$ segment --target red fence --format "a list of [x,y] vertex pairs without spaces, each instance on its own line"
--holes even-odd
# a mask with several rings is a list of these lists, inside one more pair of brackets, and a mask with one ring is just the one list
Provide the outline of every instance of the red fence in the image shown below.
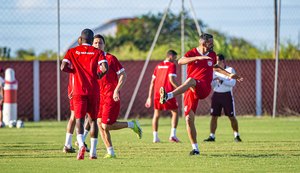
[[[299,71],[300,60],[281,60],[279,62],[277,112],[279,115],[300,115],[300,92],[299,90],[300,86],[299,77],[300,69]],[[238,73],[244,77],[244,81],[235,85],[234,94],[237,115],[256,115],[256,64],[255,60],[238,60],[236,61],[228,61],[228,65],[234,67]],[[10,67],[14,69],[19,86],[18,95],[18,117],[24,120],[33,120],[33,62],[6,61],[6,62],[1,61],[0,67],[5,68]],[[40,65],[40,112],[41,120],[50,119],[56,119],[57,115],[57,99],[56,62],[52,61],[42,61]],[[120,118],[124,117],[126,111],[144,63],[144,61],[121,61],[124,67],[128,76],[126,83],[121,92],[121,109]],[[262,60],[262,113],[268,115],[272,114],[274,83],[274,67],[275,65],[273,60]],[[159,61],[150,61],[147,69],[130,114],[130,117],[144,116],[152,116],[153,108],[147,109],[144,106],[148,92],[149,85],[154,68]],[[61,109],[62,119],[67,119],[69,116],[69,104],[67,94],[68,75],[61,72]],[[200,100],[196,114],[200,115],[208,115],[210,111],[210,96],[204,100]],[[177,65],[178,83],[180,83],[181,69]]]

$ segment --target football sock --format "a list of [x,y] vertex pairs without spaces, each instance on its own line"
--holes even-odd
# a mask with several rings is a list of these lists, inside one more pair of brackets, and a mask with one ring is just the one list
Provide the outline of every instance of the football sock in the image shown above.
[[167,93],[167,100],[172,99],[174,96],[172,92],[168,92],[170,93]]
[[67,146],[69,148],[73,147],[72,146],[72,134],[70,133],[66,133],[66,137],[65,146]]
[[131,122],[127,122],[128,124],[128,128],[134,128],[134,123],[130,121]]
[[90,156],[93,157],[93,156],[97,156],[96,152],[98,140],[98,138],[92,138],[90,139],[91,141]]
[[158,141],[158,132],[157,131],[153,131],[153,141]]
[[199,151],[198,145],[199,144],[195,143],[193,145],[192,143],[192,148],[197,151]]
[[89,131],[85,129],[84,131],[83,138],[83,142],[85,142],[87,136],[89,132]]
[[171,132],[170,137],[176,137],[176,128],[171,128]]
[[215,134],[214,133],[210,133],[210,137],[215,138]]
[[234,137],[240,136],[239,135],[239,133],[235,131],[234,133]]
[[81,134],[77,134],[77,140],[79,148],[82,148],[80,147],[84,146],[83,137],[83,135]]
[[111,156],[115,155],[115,153],[113,147],[108,147],[107,150],[108,154],[113,155]]

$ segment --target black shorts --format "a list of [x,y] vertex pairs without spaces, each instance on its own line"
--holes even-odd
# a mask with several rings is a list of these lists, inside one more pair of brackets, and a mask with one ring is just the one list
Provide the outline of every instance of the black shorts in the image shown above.
[[224,109],[224,114],[227,116],[235,116],[234,104],[234,100],[232,95],[231,92],[220,93],[214,92],[212,96],[211,109],[211,115],[214,116],[221,116],[222,109]]

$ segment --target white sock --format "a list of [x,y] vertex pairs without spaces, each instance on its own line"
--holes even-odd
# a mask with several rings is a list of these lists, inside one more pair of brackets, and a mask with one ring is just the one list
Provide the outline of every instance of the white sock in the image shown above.
[[89,131],[85,129],[84,131],[83,138],[83,142],[87,141],[86,140],[87,134],[88,136]]
[[83,137],[83,135],[81,134],[77,134],[77,141],[80,149],[82,146],[84,146]]
[[115,155],[115,153],[113,147],[108,147],[107,150],[108,154],[113,155],[111,156]]
[[74,135],[70,133],[66,133],[66,137],[65,146],[68,146],[66,147],[71,148],[72,146],[72,135]]
[[239,133],[235,131],[234,133],[234,137],[240,136],[239,135]]
[[130,121],[131,122],[127,122],[128,124],[128,128],[134,128],[134,123]]
[[172,99],[174,96],[172,92],[168,92],[170,93],[167,93],[167,100]]
[[176,128],[171,128],[171,132],[170,137],[176,137]]
[[192,143],[192,148],[197,151],[199,151],[198,145],[199,144],[195,143],[193,145]]
[[153,131],[153,141],[158,141],[159,137],[158,139],[158,132],[157,131]]
[[96,138],[92,138],[90,139],[91,141],[90,156],[90,157],[97,156],[96,150],[97,148],[98,139]]
[[215,138],[215,134],[214,133],[210,133],[210,137]]

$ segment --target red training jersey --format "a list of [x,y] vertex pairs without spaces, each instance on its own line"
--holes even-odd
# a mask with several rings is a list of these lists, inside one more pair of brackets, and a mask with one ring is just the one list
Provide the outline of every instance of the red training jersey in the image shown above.
[[176,65],[173,63],[168,61],[164,61],[160,63],[155,67],[154,72],[152,77],[155,78],[154,87],[154,99],[161,97],[159,93],[160,87],[164,87],[167,93],[168,92],[175,90],[169,79],[169,76],[177,76],[176,73]]
[[215,63],[216,65],[216,53],[213,51],[207,53],[203,55],[200,52],[198,48],[193,48],[185,54],[185,57],[189,57],[202,56],[208,56],[212,58],[211,60],[209,59],[200,60],[194,61],[188,64],[187,65],[187,78],[191,77],[192,78],[196,80],[204,81],[210,84],[212,80],[213,76],[213,67]]
[[100,92],[103,93],[109,93],[113,94],[113,92],[115,89],[118,83],[118,75],[125,70],[121,64],[115,56],[109,53],[105,52],[103,52],[106,59],[109,67],[107,73],[99,80],[98,81],[100,88]]
[[97,71],[99,71],[99,64],[106,61],[101,50],[97,49],[90,45],[84,44],[73,48],[69,49],[65,56],[63,60],[64,61],[68,63],[73,67],[74,71],[73,75],[74,78],[73,95],[88,95],[99,94],[99,90]]

